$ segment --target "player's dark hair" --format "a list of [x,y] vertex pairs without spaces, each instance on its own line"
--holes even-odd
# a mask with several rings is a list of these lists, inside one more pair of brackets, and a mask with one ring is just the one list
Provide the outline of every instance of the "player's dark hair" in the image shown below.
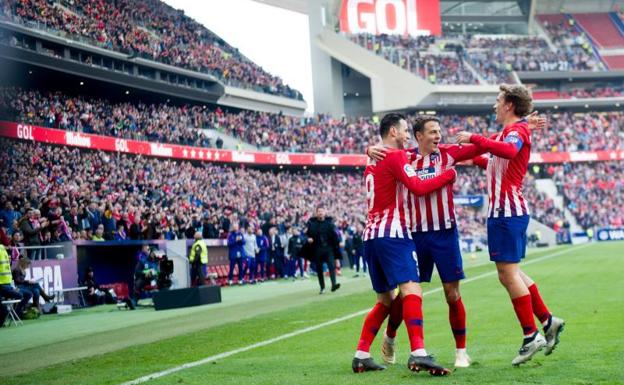
[[529,89],[522,85],[510,85],[504,84],[500,86],[500,91],[503,92],[505,103],[511,102],[514,107],[514,111],[515,115],[519,117],[523,117],[527,115],[531,112],[533,108],[532,99],[532,95]]
[[398,126],[401,120],[406,120],[405,116],[401,114],[397,113],[389,113],[383,117],[380,123],[379,130],[380,135],[383,139],[389,134],[390,128],[394,126]]
[[412,125],[414,136],[418,132],[423,132],[426,123],[433,121],[439,123],[440,123],[440,119],[438,117],[431,115],[417,115],[413,120],[412,122],[413,126]]

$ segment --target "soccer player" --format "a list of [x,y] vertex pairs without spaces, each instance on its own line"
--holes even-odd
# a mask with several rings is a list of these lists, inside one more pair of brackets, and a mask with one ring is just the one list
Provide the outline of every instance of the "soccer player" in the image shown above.
[[[487,228],[490,259],[495,262],[500,282],[507,290],[524,334],[524,339],[518,355],[511,362],[516,366],[528,361],[539,351],[545,348],[545,355],[550,355],[559,341],[559,336],[564,327],[564,320],[553,316],[545,304],[534,281],[520,269],[519,263],[525,256],[527,238],[526,233],[529,221],[529,208],[522,195],[523,179],[527,171],[531,145],[530,133],[527,120],[523,118],[532,111],[532,98],[528,89],[520,85],[501,85],[494,107],[497,121],[503,125],[503,130],[489,138],[463,131],[456,135],[457,143],[472,143],[491,154],[489,159],[479,158],[474,162],[487,170],[487,178],[489,201]],[[542,322],[545,338],[538,332],[533,314]]]
[[394,290],[398,285],[402,299],[402,316],[406,326],[411,346],[411,353],[408,360],[408,368],[414,371],[427,370],[433,375],[445,375],[451,372],[434,362],[433,357],[427,354],[424,344],[422,306],[422,291],[420,287],[415,248],[411,236],[411,211],[408,201],[408,190],[418,196],[430,193],[454,181],[456,174],[454,169],[445,170],[441,175],[427,180],[421,180],[409,162],[403,149],[409,137],[407,123],[404,116],[392,113],[385,116],[380,123],[380,133],[384,145],[390,149],[384,160],[370,162],[364,173],[367,192],[368,216],[363,235],[364,245],[364,256],[368,263],[370,277],[373,288],[377,294],[377,302],[365,319],[352,366],[354,373],[386,368],[374,362],[370,355],[370,347],[377,332],[390,311],[390,306],[394,298]]
[[[470,366],[471,361],[466,349],[466,313],[459,289],[459,281],[465,278],[455,217],[452,185],[447,185],[429,194],[418,197],[411,194],[408,199],[411,215],[411,230],[417,253],[419,274],[421,282],[431,282],[434,264],[440,276],[449,310],[449,320],[456,347],[456,357],[454,366],[464,368]],[[418,115],[413,122],[413,131],[419,146],[406,152],[420,179],[426,180],[441,174],[445,169],[463,161],[470,160],[486,151],[474,145],[440,144],[442,138],[439,118],[431,115]],[[382,357],[386,363],[395,363],[394,337],[401,322],[400,313],[400,297],[393,303],[382,346]],[[375,159],[383,159],[385,152],[382,148],[376,146],[368,149],[367,153]]]

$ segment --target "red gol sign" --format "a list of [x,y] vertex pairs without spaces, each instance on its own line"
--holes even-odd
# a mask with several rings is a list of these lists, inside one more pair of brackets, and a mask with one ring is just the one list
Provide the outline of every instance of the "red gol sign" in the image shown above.
[[441,35],[441,21],[439,0],[343,0],[340,15],[340,28],[342,32],[353,33],[369,33],[375,35],[383,34],[406,35],[416,36],[423,35]]

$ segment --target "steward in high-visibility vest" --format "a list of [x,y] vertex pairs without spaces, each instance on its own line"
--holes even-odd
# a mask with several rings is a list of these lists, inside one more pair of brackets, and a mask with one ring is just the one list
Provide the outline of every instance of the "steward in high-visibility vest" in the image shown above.
[[207,246],[200,232],[195,232],[194,237],[195,241],[191,247],[189,258],[191,266],[191,286],[199,286],[204,285],[205,281],[208,258]]
[[12,276],[11,269],[10,258],[6,249],[4,245],[0,244],[0,285],[11,285],[12,281]]

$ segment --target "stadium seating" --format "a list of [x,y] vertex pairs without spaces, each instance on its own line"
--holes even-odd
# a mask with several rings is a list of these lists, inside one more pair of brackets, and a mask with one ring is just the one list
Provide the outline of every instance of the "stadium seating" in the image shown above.
[[[543,24],[556,48],[552,50],[544,38],[537,36],[507,36],[503,38],[488,36],[471,36],[461,35],[436,38],[430,36],[417,38],[388,36],[389,35],[373,36],[368,34],[346,35],[350,40],[403,68],[412,72],[435,84],[476,84],[481,83],[492,84],[516,82],[511,75],[511,71],[592,71],[606,69],[600,58],[594,54],[591,43],[580,29],[574,25],[574,18],[563,14],[537,16],[537,20]],[[474,69],[483,80],[481,81],[474,76],[468,65]]]
[[554,99],[569,99],[592,98],[621,97],[624,93],[622,88],[618,87],[599,87],[592,89],[576,88],[563,91],[551,90],[533,90],[533,98],[537,100]]
[[[324,153],[363,153],[366,147],[377,142],[378,127],[375,118],[365,117],[337,118],[321,115],[305,118],[251,111],[228,112],[219,108],[213,110],[199,106],[174,106],[167,104],[152,105],[125,103],[112,103],[105,100],[70,96],[57,92],[45,92],[0,87],[0,118],[8,120],[74,131],[158,142],[207,147],[215,145],[195,128],[213,128],[260,148],[265,147],[278,151]],[[624,112],[588,112],[578,118],[572,113],[544,113],[551,125],[547,131],[533,133],[532,152],[544,152],[596,150],[615,150],[624,148],[624,140],[621,133],[624,126]],[[450,140],[457,131],[467,129],[471,131],[485,133],[499,128],[491,115],[479,116],[440,115],[445,140]],[[589,90],[589,96],[621,95],[622,90],[607,89]],[[561,98],[586,97],[588,91],[577,91],[573,95],[565,94]]]
[[40,0],[7,0],[0,8],[0,18],[24,24],[28,27],[59,33],[63,36],[127,54],[131,57],[140,57],[196,71],[212,74],[230,85],[249,88],[262,92],[280,95],[291,98],[302,99],[302,95],[283,83],[281,79],[268,73],[259,66],[248,59],[208,29],[161,1],[155,0],[144,1],[122,0],[111,2],[103,0],[66,0],[55,2]]
[[429,36],[415,38],[409,37],[401,37],[385,35],[375,36],[369,34],[347,35],[350,40],[373,52],[391,62],[435,84],[477,84],[478,82],[473,73],[466,66],[460,53],[452,52],[431,52],[427,50],[436,38]]
[[611,55],[609,56],[603,56],[603,60],[604,60],[608,68],[612,70],[620,70],[624,69],[624,55]]
[[556,182],[560,193],[563,195],[567,206],[576,218],[579,224],[586,229],[596,227],[621,227],[624,223],[624,163],[620,162],[588,163],[568,164],[557,166],[553,178]]
[[576,19],[580,25],[587,33],[593,42],[600,48],[620,48],[624,47],[624,36],[617,27],[608,13],[585,13],[583,14],[573,14],[574,19]]
[[[217,236],[225,236],[231,223],[237,221],[261,225],[269,215],[277,218],[279,224],[302,226],[312,214],[317,202],[326,202],[328,211],[342,230],[365,218],[364,192],[361,172],[266,171],[204,163],[200,165],[127,155],[115,156],[108,153],[0,139],[0,143],[6,150],[0,156],[0,206],[10,200],[17,209],[24,209],[27,199],[32,207],[39,207],[45,217],[51,207],[60,206],[73,239],[91,239],[92,229],[84,226],[83,221],[72,221],[72,215],[87,218],[87,208],[99,212],[99,221],[105,222],[105,238],[112,239],[112,233],[121,222],[128,228],[136,223],[145,226],[140,236],[144,239],[192,238],[197,228],[215,226]],[[486,194],[485,172],[474,167],[461,167],[454,188],[456,194]],[[560,213],[553,211],[551,201],[531,190],[527,197],[535,215],[550,225]],[[468,224],[464,232],[473,231],[478,235],[484,235],[483,215],[467,215]],[[63,227],[50,228],[53,241],[59,238]],[[533,178],[527,180],[527,189],[534,188]],[[225,271],[216,269],[217,277],[222,280]]]

